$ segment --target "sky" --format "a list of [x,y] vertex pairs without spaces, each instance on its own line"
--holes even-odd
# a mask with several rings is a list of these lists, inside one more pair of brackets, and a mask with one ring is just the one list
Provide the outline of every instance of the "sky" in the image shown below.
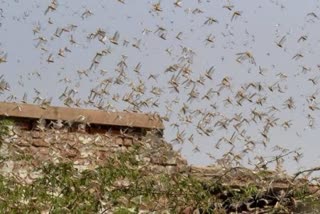
[[[165,118],[165,139],[173,145],[192,165],[207,165],[212,164],[229,151],[239,154],[245,147],[244,136],[256,142],[256,146],[248,153],[241,156],[244,163],[258,161],[253,157],[261,156],[269,160],[280,152],[274,149],[277,146],[293,151],[298,149],[304,155],[297,164],[290,155],[283,165],[287,171],[293,172],[299,169],[317,166],[320,157],[318,151],[319,124],[318,95],[319,86],[318,81],[319,76],[320,18],[319,1],[279,0],[244,1],[208,0],[182,0],[179,7],[170,0],[155,1],[135,0],[94,0],[90,1],[72,0],[57,0],[56,2],[40,0],[0,0],[0,57],[6,58],[6,62],[0,63],[0,75],[10,86],[10,90],[4,90],[0,95],[0,101],[23,102],[39,104],[49,99],[52,105],[62,106],[67,104],[72,107],[93,108],[102,107],[108,111],[133,110],[133,106],[122,100],[127,98],[139,103],[141,112],[155,112]],[[218,121],[240,115],[244,118],[252,118],[252,110],[266,113],[262,120],[258,119],[242,126],[239,132],[233,127],[234,121],[225,129],[220,127]],[[245,92],[253,96],[253,102],[244,101],[240,106],[236,102],[235,95],[251,83],[260,83],[262,90],[251,87]],[[276,124],[270,127],[267,140],[261,134],[268,118],[276,119]],[[220,147],[216,145],[222,137],[230,138],[234,134],[235,142],[233,146],[223,140]],[[239,57],[243,52],[250,52],[255,62]],[[231,88],[220,88],[223,78],[228,79]],[[212,132],[208,136],[199,130],[199,123]],[[286,108],[286,101],[290,98],[294,99],[294,107],[290,109]],[[99,41],[99,36],[92,36],[100,29],[106,36]],[[175,90],[170,82],[175,76],[179,90]],[[115,33],[119,34],[118,45],[111,42]],[[212,67],[214,71],[211,78],[205,77],[206,72]],[[206,121],[204,117],[208,112],[217,116]],[[202,97],[210,90],[214,91],[208,99]],[[174,140],[179,132],[184,141]],[[56,9],[46,11],[50,4],[54,4]],[[167,69],[175,65],[179,66],[177,70]],[[69,98],[62,96],[65,90],[69,94]],[[92,91],[101,93],[93,98]],[[279,111],[269,111],[273,105]],[[95,57],[97,53],[105,53],[100,57]],[[289,128],[284,127],[285,122],[290,124]],[[135,69],[140,63],[141,69]],[[267,141],[264,147],[262,141]],[[312,94],[315,98],[310,101]]]

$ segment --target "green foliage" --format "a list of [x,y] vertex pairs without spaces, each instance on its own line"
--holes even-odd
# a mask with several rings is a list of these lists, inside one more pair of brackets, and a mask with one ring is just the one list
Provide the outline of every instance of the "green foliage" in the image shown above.
[[6,136],[9,132],[10,131],[9,127],[14,125],[13,121],[12,120],[4,119],[0,119],[0,138]]
[[172,210],[176,210],[181,206],[185,206],[189,203],[199,206],[205,205],[204,200],[210,197],[207,191],[203,190],[200,182],[192,178],[184,177],[178,174],[173,175],[165,174],[161,174],[157,175],[144,172],[139,165],[135,158],[137,150],[117,155],[112,158],[108,159],[104,165],[94,170],[87,170],[80,172],[70,163],[62,163],[56,164],[50,163],[44,164],[40,169],[44,175],[31,184],[24,184],[0,176],[0,191],[2,195],[0,202],[0,210],[9,213],[18,213],[22,210],[26,213],[37,211],[49,211],[52,213],[93,213],[105,210],[112,210],[116,213],[134,213],[143,206],[152,209],[157,209],[153,204],[163,198],[167,198],[168,207]]

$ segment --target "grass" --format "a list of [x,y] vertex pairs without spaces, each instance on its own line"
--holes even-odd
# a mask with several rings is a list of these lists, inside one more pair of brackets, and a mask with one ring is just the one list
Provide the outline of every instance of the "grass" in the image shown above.
[[8,135],[8,134],[10,130],[10,126],[11,128],[14,124],[15,123],[11,120],[7,119],[0,119],[0,137],[4,137],[4,136]]

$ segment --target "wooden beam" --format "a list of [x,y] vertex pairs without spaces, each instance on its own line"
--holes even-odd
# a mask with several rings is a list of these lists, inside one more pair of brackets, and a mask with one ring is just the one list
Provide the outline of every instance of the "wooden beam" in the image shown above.
[[155,116],[150,114],[146,114],[126,112],[109,112],[98,110],[94,110],[75,108],[61,107],[57,107],[49,106],[45,108],[37,105],[14,103],[0,102],[0,116],[16,117],[20,118],[39,119],[41,118],[49,120],[58,120],[80,122],[84,122],[92,124],[115,126],[134,127],[139,128],[160,129],[164,128],[162,121],[159,116]]

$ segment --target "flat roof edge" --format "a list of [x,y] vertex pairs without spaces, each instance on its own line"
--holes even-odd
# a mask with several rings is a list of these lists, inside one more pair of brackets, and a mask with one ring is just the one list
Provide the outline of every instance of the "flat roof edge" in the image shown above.
[[22,103],[16,103],[0,102],[0,116],[4,116],[21,118],[38,119],[42,118],[49,120],[58,120],[78,122],[83,122],[87,123],[100,125],[119,126],[140,128],[157,129],[164,129],[164,127],[161,119],[158,115],[150,114],[146,114],[130,112],[110,112],[99,110],[76,108],[65,107],[49,106],[44,107],[39,105],[28,104]]

